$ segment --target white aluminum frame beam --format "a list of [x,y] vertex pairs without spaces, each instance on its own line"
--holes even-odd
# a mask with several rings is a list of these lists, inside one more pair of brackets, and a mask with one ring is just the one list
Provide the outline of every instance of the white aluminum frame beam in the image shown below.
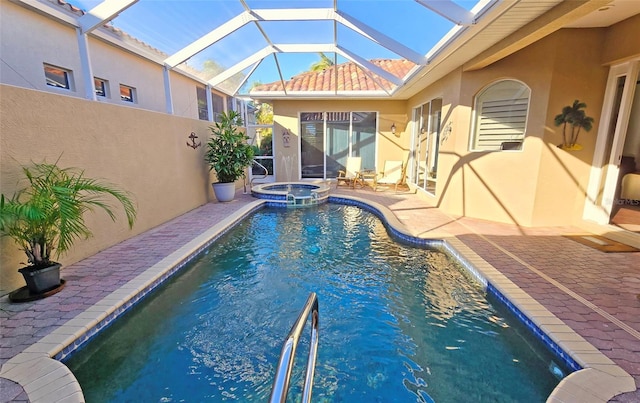
[[376,30],[361,22],[355,18],[343,12],[335,12],[334,20],[357,33],[365,37],[400,56],[417,64],[425,64],[426,60],[424,56],[416,52],[397,41]]
[[[262,21],[333,21],[341,24],[359,34],[406,59],[418,64],[424,64],[426,61],[425,57],[351,16],[345,13],[338,12],[329,8],[313,8],[309,9],[259,9],[243,12],[166,59],[164,63],[171,68],[177,66],[250,22],[258,23]],[[268,44],[274,46],[262,29],[258,27]],[[334,42],[336,28],[334,24]],[[307,49],[302,51],[307,53],[311,51]]]
[[79,55],[81,64],[81,70],[83,79],[85,94],[85,98],[91,100],[95,101],[97,100],[94,86],[95,87],[88,42],[87,34],[83,34],[81,28],[77,26],[76,33],[78,44]]
[[348,50],[338,46],[336,52],[357,64],[366,71],[370,71],[375,74],[381,77],[397,86],[402,84],[403,80],[399,78],[385,70],[379,67],[367,60],[355,54]]
[[215,76],[208,81],[208,85],[215,86],[221,83],[230,78],[241,71],[258,63],[265,58],[276,51],[273,46],[267,46],[250,56],[244,59],[238,63],[219,74]]
[[469,11],[450,0],[414,0],[418,3],[445,18],[457,25],[466,26],[475,24],[475,14]]
[[[276,44],[262,49],[222,72],[208,81],[208,85],[215,86],[221,83],[247,68],[255,65],[259,63],[265,58],[274,53],[334,53],[339,54],[356,64],[366,71],[370,71],[375,74],[396,85],[400,85],[404,82],[399,78],[374,64],[350,51],[342,47],[331,44]],[[374,79],[379,86],[381,84]]]
[[103,25],[117,16],[121,12],[138,2],[138,0],[105,0],[77,19],[83,34],[89,33],[99,26]]
[[245,11],[188,45],[165,60],[164,64],[171,68],[175,67],[223,38],[239,29],[248,23],[255,20],[255,17],[250,13]]

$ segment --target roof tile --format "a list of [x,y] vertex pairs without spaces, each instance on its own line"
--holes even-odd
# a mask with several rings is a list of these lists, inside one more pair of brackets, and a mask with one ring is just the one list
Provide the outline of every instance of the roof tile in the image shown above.
[[[368,76],[359,66],[352,62],[348,62],[336,66],[332,66],[322,71],[314,72],[305,72],[297,75],[285,82],[286,91],[339,91],[367,91],[384,89],[389,90],[394,88],[392,83],[373,73],[369,73],[374,79]],[[402,59],[375,59],[370,62],[399,78],[403,77],[416,65],[412,62]],[[283,91],[282,81],[277,81],[260,85],[252,89],[253,92]]]

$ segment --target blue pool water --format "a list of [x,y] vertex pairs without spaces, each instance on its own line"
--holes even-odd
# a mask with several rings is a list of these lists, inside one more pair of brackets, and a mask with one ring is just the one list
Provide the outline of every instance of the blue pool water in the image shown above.
[[[263,209],[242,221],[181,272],[76,353],[66,362],[78,379],[88,402],[183,402],[222,401],[263,402],[268,400],[282,343],[311,290],[317,292],[320,305],[320,340],[313,395],[313,402],[543,402],[560,380],[552,372],[565,371],[557,366],[552,355],[502,306],[491,299],[441,252],[419,249],[393,242],[377,217],[356,207],[326,204],[310,209]],[[308,345],[308,324],[302,338],[289,397],[299,399]]]

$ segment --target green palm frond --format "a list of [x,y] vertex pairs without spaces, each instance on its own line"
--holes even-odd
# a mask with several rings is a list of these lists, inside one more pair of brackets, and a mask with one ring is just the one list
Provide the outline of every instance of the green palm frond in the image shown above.
[[56,164],[38,163],[22,169],[29,186],[16,192],[10,200],[3,195],[0,201],[0,232],[16,241],[27,255],[29,262],[36,265],[47,264],[54,249],[58,255],[69,250],[76,240],[89,238],[92,234],[84,220],[84,216],[87,211],[102,210],[115,222],[116,216],[111,203],[113,198],[123,207],[130,229],[133,225],[136,217],[136,208],[132,201],[132,195],[108,183],[85,177],[84,171],[73,168],[61,168]]

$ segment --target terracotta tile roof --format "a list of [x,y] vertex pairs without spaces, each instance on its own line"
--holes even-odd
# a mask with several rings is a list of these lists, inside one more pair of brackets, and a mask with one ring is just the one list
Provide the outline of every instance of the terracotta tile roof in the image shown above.
[[[364,91],[381,90],[382,88],[358,66],[352,62],[342,63],[318,72],[305,72],[295,76],[285,82],[286,91],[335,91],[337,87],[337,91]],[[413,62],[402,59],[375,59],[370,61],[375,65],[400,78],[404,77],[415,65]],[[272,83],[264,84],[257,86],[250,91],[253,92],[283,91],[283,86],[281,81],[277,81]],[[393,89],[394,84],[372,73],[372,76],[387,90]],[[336,82],[336,69],[337,71],[337,85]]]

